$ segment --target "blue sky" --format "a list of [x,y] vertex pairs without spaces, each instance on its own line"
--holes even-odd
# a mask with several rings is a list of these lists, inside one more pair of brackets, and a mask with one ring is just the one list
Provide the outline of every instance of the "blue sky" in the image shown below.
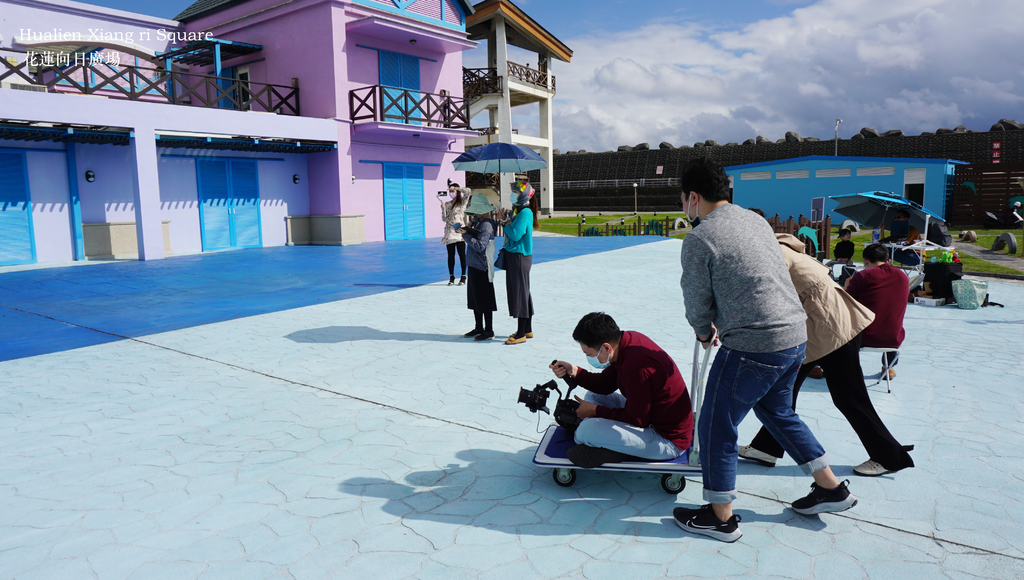
[[[866,126],[882,131],[898,128],[911,135],[959,125],[982,132],[1004,117],[1024,121],[1024,14],[1020,0],[516,0],[517,4],[575,52],[571,64],[555,62],[552,70],[559,80],[555,114],[555,146],[565,150],[601,151],[638,143],[688,145],[710,139],[723,143],[738,142],[761,135],[776,141],[790,131],[827,140],[832,137],[836,117],[844,120],[838,133],[846,139]],[[191,0],[94,0],[90,3],[171,18],[190,4]],[[537,134],[537,109],[517,108],[514,124],[522,133]],[[483,66],[485,52],[481,48],[465,53],[466,66]],[[535,62],[535,55],[512,53],[509,58],[525,64]]]

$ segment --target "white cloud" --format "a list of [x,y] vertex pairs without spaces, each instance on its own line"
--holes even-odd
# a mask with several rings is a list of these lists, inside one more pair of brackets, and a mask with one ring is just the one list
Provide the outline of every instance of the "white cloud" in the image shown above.
[[[983,130],[1002,117],[1024,119],[1020,56],[1024,51],[1024,10],[1019,10],[1019,0],[823,0],[794,9],[788,16],[751,23],[740,30],[714,30],[689,22],[656,21],[635,30],[615,33],[594,32],[562,40],[575,51],[572,64],[554,63],[558,86],[555,114],[555,145],[562,149],[609,150],[623,144],[670,142],[679,145],[713,139],[723,143],[763,135],[775,141],[791,129],[805,136],[831,137],[835,118],[844,118],[839,134],[848,136],[866,125],[882,130],[902,129],[909,134],[962,124]],[[536,126],[536,122],[517,111],[516,126]]]

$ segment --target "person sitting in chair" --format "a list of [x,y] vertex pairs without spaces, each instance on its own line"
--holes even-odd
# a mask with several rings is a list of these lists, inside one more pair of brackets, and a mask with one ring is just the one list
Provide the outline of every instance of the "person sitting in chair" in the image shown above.
[[[909,224],[910,216],[909,211],[901,209],[897,211],[890,225],[890,236],[879,241],[904,245],[912,245],[921,239],[920,232],[914,227]],[[893,261],[909,266],[917,266],[922,262],[923,254],[912,250],[895,250],[893,254]]]
[[[905,337],[903,322],[909,295],[909,280],[906,274],[891,264],[885,247],[880,244],[872,244],[864,249],[864,270],[853,275],[846,283],[847,293],[875,314],[875,319],[862,333],[861,342],[863,347],[886,348],[899,348]],[[898,362],[898,352],[888,352],[883,354],[882,360],[883,364],[882,373],[887,373],[891,380],[896,374],[893,368]]]
[[850,262],[855,252],[855,246],[851,240],[852,232],[850,229],[842,229],[839,233],[839,237],[840,241],[836,244],[834,251],[834,262],[846,263]]
[[589,363],[601,372],[589,372],[562,360],[549,365],[557,377],[574,376],[579,386],[589,391],[584,399],[574,397],[579,404],[576,415],[583,420],[575,432],[575,445],[568,450],[568,458],[578,467],[593,468],[604,464],[638,459],[664,461],[674,459],[691,446],[693,434],[693,413],[685,382],[672,358],[648,337],[637,332],[620,330],[613,318],[601,311],[584,315],[573,331],[573,339],[578,342]]

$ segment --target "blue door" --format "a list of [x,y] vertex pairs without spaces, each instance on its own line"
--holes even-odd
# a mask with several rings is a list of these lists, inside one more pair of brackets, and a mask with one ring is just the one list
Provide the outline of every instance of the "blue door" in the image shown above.
[[36,257],[33,236],[32,218],[25,157],[23,153],[0,153],[0,265],[35,263]]
[[201,228],[203,251],[209,251],[233,248],[262,247],[260,219],[257,162],[245,160],[196,160],[199,191]]
[[380,83],[383,87],[382,106],[382,119],[387,122],[394,122],[421,125],[421,121],[410,121],[408,117],[419,118],[426,117],[417,107],[420,97],[420,73],[419,58],[403,54],[380,50],[379,54],[380,64]]
[[421,239],[425,237],[424,182],[424,171],[421,165],[383,164],[384,185],[385,239],[390,240]]

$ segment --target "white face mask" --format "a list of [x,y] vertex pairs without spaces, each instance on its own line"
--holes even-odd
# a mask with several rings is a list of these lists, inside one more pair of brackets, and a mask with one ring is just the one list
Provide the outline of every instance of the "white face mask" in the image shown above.
[[[687,194],[687,199],[686,206],[684,212],[693,227],[696,227],[700,221],[700,216],[696,213],[697,207],[690,204],[691,195]],[[690,214],[691,210],[694,211],[694,214]]]

